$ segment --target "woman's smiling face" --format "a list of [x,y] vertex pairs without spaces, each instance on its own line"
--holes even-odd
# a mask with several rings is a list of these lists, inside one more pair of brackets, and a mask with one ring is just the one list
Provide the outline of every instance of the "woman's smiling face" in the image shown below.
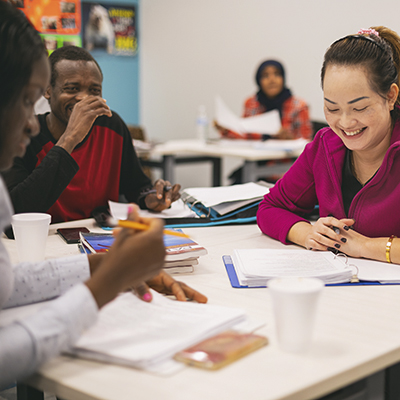
[[354,151],[367,151],[389,146],[391,134],[391,117],[390,112],[394,107],[398,91],[397,86],[393,84],[385,98],[376,92],[371,86],[365,69],[361,67],[330,65],[326,70],[323,84],[324,100],[324,111],[326,120],[331,128],[342,140],[347,148]]

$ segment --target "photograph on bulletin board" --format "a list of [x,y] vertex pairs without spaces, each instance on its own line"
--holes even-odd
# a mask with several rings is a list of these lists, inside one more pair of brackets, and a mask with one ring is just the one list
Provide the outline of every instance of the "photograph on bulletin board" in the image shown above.
[[44,34],[40,34],[43,40],[49,55],[58,48],[70,45],[82,47],[82,41],[80,35],[60,35]]
[[11,0],[9,1],[22,10],[35,27],[40,33],[68,35],[80,35],[81,26],[80,0]]
[[135,6],[131,6],[102,3],[87,3],[82,0],[82,36],[83,46],[89,51],[101,51],[112,55],[131,56],[136,55],[138,50],[136,24],[136,10]]

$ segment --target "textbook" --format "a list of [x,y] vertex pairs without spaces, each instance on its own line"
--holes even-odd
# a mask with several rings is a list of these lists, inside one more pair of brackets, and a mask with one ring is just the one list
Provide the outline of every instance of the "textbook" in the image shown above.
[[[166,262],[170,261],[190,259],[199,257],[207,254],[207,250],[192,239],[169,235],[164,235],[164,242],[166,249]],[[176,230],[182,232],[179,228]]]
[[91,232],[87,233],[80,232],[80,236],[81,244],[86,248],[92,253],[96,253],[107,252],[113,243],[115,239],[113,234],[105,233],[95,233]]
[[232,256],[222,256],[230,280],[233,287],[266,287],[269,279],[277,277],[315,277],[321,279],[328,285],[347,284],[354,285],[400,284],[400,265],[393,264],[367,259],[349,257],[342,253],[335,254],[332,252],[283,249],[240,249],[235,251]]
[[[130,292],[122,294],[101,309],[96,324],[84,332],[75,345],[68,353],[85,358],[111,363],[119,364],[162,373],[162,363],[175,363],[172,359],[175,353],[226,330],[247,320],[246,314],[242,309],[206,304],[200,304],[193,302],[181,302],[170,299],[156,292],[152,291],[153,300],[149,303],[142,301]],[[183,364],[177,363],[178,369],[182,368]]]
[[[188,260],[185,266],[190,265],[194,265],[193,259],[197,260],[198,257],[207,254],[207,250],[192,239],[164,234],[164,243],[166,250],[166,257],[165,259],[166,263],[174,261],[184,260]],[[93,253],[99,253],[108,251],[116,238],[111,233],[95,233],[91,232],[87,233],[80,232],[81,241],[82,245],[88,249]],[[177,231],[183,232],[178,229]]]

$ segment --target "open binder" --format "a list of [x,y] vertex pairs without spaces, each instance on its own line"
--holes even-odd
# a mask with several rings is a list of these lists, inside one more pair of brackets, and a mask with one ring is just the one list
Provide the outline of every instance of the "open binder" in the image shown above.
[[165,220],[166,225],[173,228],[183,227],[189,227],[212,226],[234,224],[232,225],[255,223],[259,204],[272,185],[261,181],[256,183],[250,183],[228,187],[202,188],[187,189],[182,193],[181,197],[184,202],[190,209],[196,213],[196,218],[170,218]]
[[[400,284],[400,266],[366,259],[355,259],[343,255],[343,261],[347,267],[353,269],[352,275],[353,274],[358,278],[356,282],[346,282],[326,283],[326,286],[347,286],[370,285],[396,285]],[[264,288],[267,286],[265,282],[261,283],[255,280],[253,284],[245,285],[240,282],[239,274],[235,267],[234,259],[229,255],[223,256],[223,260],[232,288]],[[287,259],[293,261],[291,254],[291,250],[287,250]],[[315,255],[315,254],[308,252],[310,256]],[[267,252],[268,252],[268,249],[263,249]]]

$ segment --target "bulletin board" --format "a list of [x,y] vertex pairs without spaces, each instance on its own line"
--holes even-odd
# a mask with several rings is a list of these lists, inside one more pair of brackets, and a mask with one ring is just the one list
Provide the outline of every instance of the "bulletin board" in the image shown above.
[[16,0],[14,2],[25,14],[39,32],[43,33],[69,35],[79,35],[81,30],[81,23],[80,0]]
[[82,42],[80,34],[81,30],[81,7],[80,0],[11,0],[15,5],[22,10],[43,38],[46,48],[50,54],[55,49],[68,45],[82,46]]

